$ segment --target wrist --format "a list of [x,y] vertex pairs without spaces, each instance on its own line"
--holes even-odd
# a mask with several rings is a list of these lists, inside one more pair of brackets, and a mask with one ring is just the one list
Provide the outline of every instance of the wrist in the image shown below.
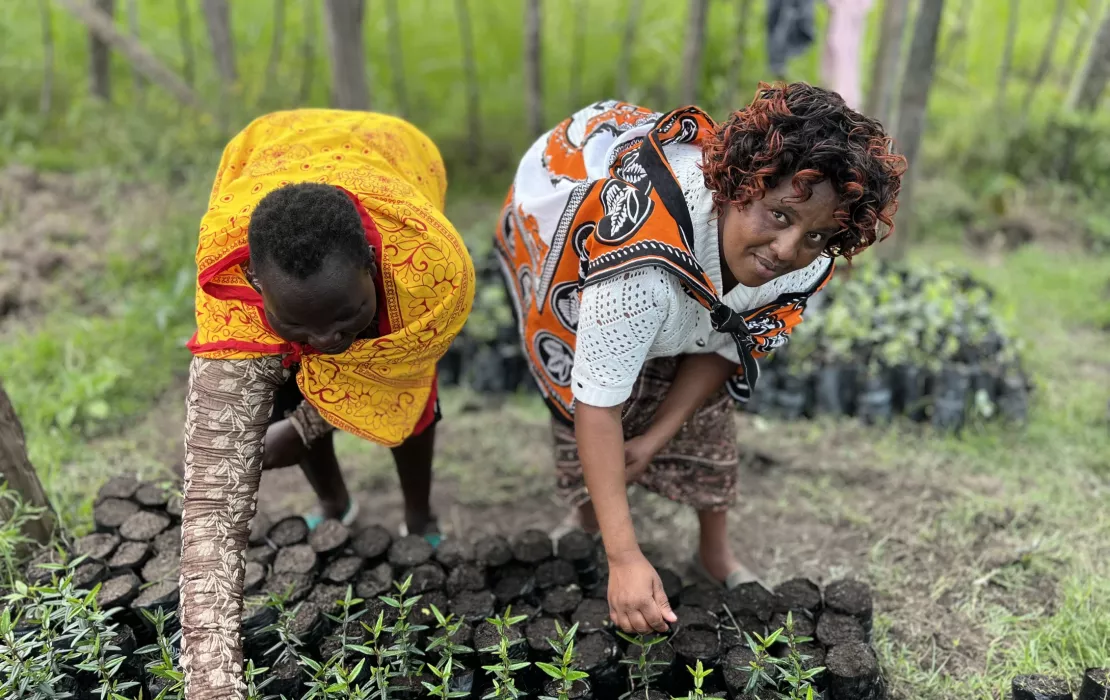
[[615,547],[605,547],[607,559],[611,567],[624,565],[640,559],[644,556],[637,543],[634,542]]

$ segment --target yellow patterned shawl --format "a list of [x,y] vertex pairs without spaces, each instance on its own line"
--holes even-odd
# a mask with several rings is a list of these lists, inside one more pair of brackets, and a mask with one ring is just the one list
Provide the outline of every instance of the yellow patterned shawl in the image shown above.
[[[298,110],[269,114],[249,124],[225,149],[201,226],[197,253],[198,281],[196,295],[197,332],[188,345],[193,354],[213,359],[241,359],[281,354],[287,364],[300,363],[297,381],[306,399],[334,426],[375,442],[394,447],[415,432],[433,393],[436,364],[465,323],[474,297],[475,269],[461,238],[443,214],[447,178],[438,150],[428,138],[409,123],[386,115],[328,110]],[[321,355],[310,347],[287,342],[275,334],[264,319],[261,296],[248,284],[242,267],[248,259],[247,230],[252,210],[268,192],[295,181],[332,184],[346,191],[361,213],[369,244],[374,244],[380,266],[378,338],[359,340],[343,355]]]

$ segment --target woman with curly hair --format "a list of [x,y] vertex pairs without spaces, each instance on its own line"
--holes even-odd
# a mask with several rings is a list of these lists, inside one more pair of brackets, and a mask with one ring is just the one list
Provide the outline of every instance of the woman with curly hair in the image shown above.
[[701,531],[694,563],[709,577],[727,588],[758,578],[734,554],[728,537],[727,512],[735,498],[738,449],[729,396],[744,401],[758,383],[758,358],[785,344],[809,297],[830,280],[835,257],[853,258],[890,230],[904,165],[880,124],[848,108],[836,93],[798,83],[761,85],[752,103],[719,124],[698,108],[687,107],[663,115],[625,103],[599,102],[567,119],[533,145],[520,164],[497,231],[496,246],[516,310],[530,367],[553,413],[558,492],[575,511],[569,521],[601,534],[609,564],[609,599],[611,619],[627,632],[665,631],[675,620],[657,574],[636,543],[625,485],[635,483],[697,511]]

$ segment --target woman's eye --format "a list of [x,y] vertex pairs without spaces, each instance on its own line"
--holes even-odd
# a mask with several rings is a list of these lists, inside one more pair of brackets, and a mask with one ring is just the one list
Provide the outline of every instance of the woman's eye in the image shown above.
[[782,211],[772,210],[772,215],[775,219],[781,223],[786,223],[787,219],[786,215]]

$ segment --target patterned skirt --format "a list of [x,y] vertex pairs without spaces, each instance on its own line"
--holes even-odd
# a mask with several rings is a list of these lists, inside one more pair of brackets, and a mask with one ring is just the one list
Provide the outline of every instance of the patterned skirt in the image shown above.
[[[659,452],[636,483],[649,490],[671,500],[698,510],[716,511],[728,509],[735,500],[738,463],[738,451],[733,401],[723,387],[699,408],[666,447]],[[677,372],[678,358],[657,358],[646,363],[623,410],[622,421],[626,440],[643,434],[650,425]],[[557,489],[560,497],[570,506],[577,507],[589,501],[573,428],[553,417]]]

